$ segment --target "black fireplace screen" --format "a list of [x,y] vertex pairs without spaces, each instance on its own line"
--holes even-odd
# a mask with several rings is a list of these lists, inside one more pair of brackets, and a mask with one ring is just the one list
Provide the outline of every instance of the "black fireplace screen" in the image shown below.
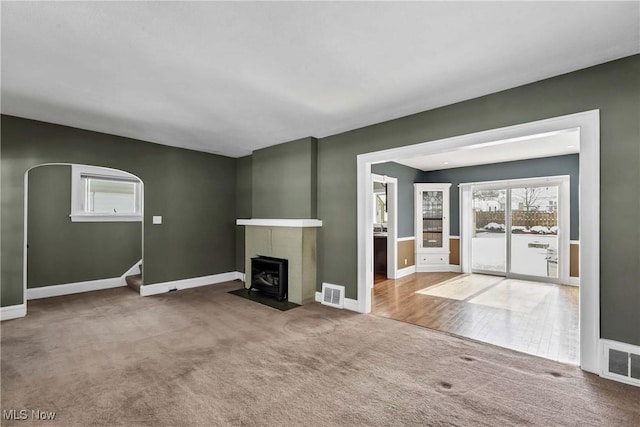
[[285,259],[263,256],[258,256],[251,259],[251,279],[248,291],[255,290],[274,297],[281,301],[287,298],[288,284],[288,261]]

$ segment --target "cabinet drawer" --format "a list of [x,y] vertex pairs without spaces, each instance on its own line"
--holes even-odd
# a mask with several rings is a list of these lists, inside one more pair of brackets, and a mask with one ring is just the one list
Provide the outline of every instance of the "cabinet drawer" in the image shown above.
[[449,254],[419,254],[418,259],[419,264],[422,265],[445,264],[449,264]]

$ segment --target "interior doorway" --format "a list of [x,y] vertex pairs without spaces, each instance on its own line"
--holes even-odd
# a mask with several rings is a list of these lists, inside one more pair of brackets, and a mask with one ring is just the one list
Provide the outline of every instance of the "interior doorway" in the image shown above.
[[130,276],[138,274],[142,279],[142,262],[144,251],[144,184],[140,178],[128,172],[110,168],[68,163],[48,163],[35,166],[26,171],[24,177],[24,225],[23,298],[26,307],[27,300],[126,286]]
[[[371,253],[372,241],[363,238],[371,226],[371,220],[366,213],[371,211],[371,201],[366,195],[371,185],[371,165],[419,156],[429,156],[441,163],[447,163],[447,156],[460,154],[483,147],[496,147],[490,154],[494,162],[504,153],[512,151],[504,148],[515,142],[524,143],[528,140],[575,130],[579,130],[580,151],[579,162],[580,190],[579,228],[580,242],[579,264],[580,292],[578,301],[579,317],[579,363],[582,369],[596,373],[600,372],[599,351],[599,228],[599,138],[598,132],[599,113],[595,110],[497,129],[377,152],[358,155],[358,233],[359,237],[358,258],[358,301],[359,311],[367,313],[371,311],[372,303],[368,289],[372,282]],[[412,291],[412,286],[395,287],[414,294],[426,287],[420,279],[421,274],[455,275],[455,273],[437,273],[420,273],[399,280],[404,282],[418,279]],[[460,252],[461,261],[470,260],[470,254]],[[437,284],[452,277],[438,279]],[[461,316],[473,317],[473,313]]]
[[370,237],[373,241],[372,262],[372,277],[371,286],[378,282],[388,279],[395,279],[397,275],[397,190],[398,182],[396,178],[384,175],[372,174],[372,210],[371,214],[372,224]]

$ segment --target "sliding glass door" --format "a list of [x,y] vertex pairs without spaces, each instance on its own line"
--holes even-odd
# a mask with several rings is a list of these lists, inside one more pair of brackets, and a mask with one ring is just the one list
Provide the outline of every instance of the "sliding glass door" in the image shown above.
[[[464,237],[471,241],[465,243],[470,259],[470,271],[480,273],[555,282],[560,282],[562,269],[568,270],[568,266],[562,262],[568,262],[569,202],[567,177],[550,177],[527,180],[518,180],[488,183],[463,184],[462,189],[469,196],[464,196],[466,213],[462,216],[467,225]],[[560,238],[562,230],[564,240],[562,245]],[[561,220],[561,211],[565,219]],[[565,229],[561,230],[561,222]]]
[[522,187],[510,189],[511,198],[510,221],[511,219],[510,272],[514,274],[539,277],[558,278],[558,204],[559,190],[558,186],[540,186],[538,187]]
[[505,274],[507,265],[507,235],[505,227],[505,215],[507,199],[507,189],[488,189],[486,190],[473,190],[473,224],[471,228],[472,234],[472,270],[479,272],[483,272]]

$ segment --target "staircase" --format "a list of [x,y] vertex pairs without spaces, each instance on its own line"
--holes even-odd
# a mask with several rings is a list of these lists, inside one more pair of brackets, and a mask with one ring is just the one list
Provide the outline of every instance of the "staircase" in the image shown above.
[[135,275],[131,275],[126,277],[125,279],[128,287],[135,291],[136,293],[140,293],[140,288],[142,284],[142,276],[141,274],[137,274]]
[[124,280],[127,284],[127,286],[133,290],[140,296],[140,288],[142,285],[142,259],[133,265],[120,277],[124,276]]
[[[139,294],[142,283],[142,264],[137,265],[139,273],[137,274],[129,275],[125,277],[125,279],[127,286]],[[133,268],[129,271],[134,272]]]

